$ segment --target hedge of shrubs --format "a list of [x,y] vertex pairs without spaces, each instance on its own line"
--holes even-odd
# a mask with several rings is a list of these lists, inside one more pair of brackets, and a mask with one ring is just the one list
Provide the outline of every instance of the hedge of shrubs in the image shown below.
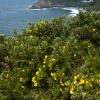
[[49,21],[47,20],[42,20],[39,22],[34,24],[30,22],[27,28],[23,29],[19,32],[14,31],[14,36],[12,37],[8,37],[4,35],[0,35],[0,100],[100,100],[100,13],[91,13],[87,12],[85,13],[81,13],[76,16],[72,18],[64,17],[55,18]]

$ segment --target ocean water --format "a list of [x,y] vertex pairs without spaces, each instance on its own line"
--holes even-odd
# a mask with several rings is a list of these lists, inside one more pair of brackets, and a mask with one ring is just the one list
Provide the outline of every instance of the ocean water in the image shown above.
[[68,7],[64,8],[53,8],[45,9],[47,8],[39,9],[29,9],[30,6],[34,3],[38,1],[39,0],[0,0],[0,33],[6,34],[6,35],[11,36],[13,35],[13,31],[16,29],[17,30],[19,30],[23,28],[27,27],[27,26],[29,22],[33,22],[33,23],[38,21],[42,19],[49,19],[59,16],[74,16],[79,13],[78,9],[76,8],[71,7],[67,8]]

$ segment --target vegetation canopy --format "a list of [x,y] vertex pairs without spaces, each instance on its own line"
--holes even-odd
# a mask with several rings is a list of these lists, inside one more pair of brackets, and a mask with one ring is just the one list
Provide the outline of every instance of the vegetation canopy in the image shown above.
[[29,23],[29,25],[24,29],[19,32],[14,31],[14,36],[12,37],[8,37],[4,35],[0,35],[0,99],[3,100],[100,100],[100,13],[90,13],[88,12],[84,13],[80,12],[77,16],[71,18],[65,17],[61,17],[55,18],[49,21],[47,20],[41,20],[40,22],[33,24],[34,23]]

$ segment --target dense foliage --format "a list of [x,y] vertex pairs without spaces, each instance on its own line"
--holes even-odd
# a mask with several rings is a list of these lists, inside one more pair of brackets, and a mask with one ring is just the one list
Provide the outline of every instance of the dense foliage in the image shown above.
[[78,15],[72,18],[65,17],[61,17],[50,20],[52,21],[42,20],[36,24],[30,23],[27,27],[27,28],[19,32],[14,31],[14,37],[9,37],[2,35],[0,35],[0,100],[100,100],[100,13],[91,13],[85,12],[87,13],[81,13]]
[[94,0],[94,3],[86,4],[87,9],[91,11],[100,11],[100,0]]

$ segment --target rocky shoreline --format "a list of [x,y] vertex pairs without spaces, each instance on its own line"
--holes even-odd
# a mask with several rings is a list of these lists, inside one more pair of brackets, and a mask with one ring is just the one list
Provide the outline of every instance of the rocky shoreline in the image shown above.
[[53,4],[48,2],[40,1],[36,3],[32,5],[33,6],[29,8],[32,9],[39,9],[46,8],[59,7],[65,7],[65,5],[63,4]]
[[[42,8],[52,8],[52,7],[59,7],[59,8],[64,8],[64,7],[80,7],[81,4],[80,4],[81,2],[76,2],[76,1],[73,2],[73,1],[68,1],[68,0],[66,0],[66,3],[65,0],[62,0],[63,1],[57,2],[56,0],[53,1],[50,1],[50,0],[39,0],[38,2],[32,5],[32,7],[30,9],[42,9]],[[55,1],[55,2],[54,2]]]
[[[91,4],[92,3],[83,3],[78,0],[76,1],[70,1],[66,0],[66,3],[65,1],[64,3],[65,0],[62,0],[62,1],[58,3],[59,2],[54,3],[56,2],[50,2],[50,0],[39,0],[39,1],[31,6],[30,9],[36,9],[49,8],[57,7],[61,8],[68,7],[78,7],[86,9],[89,11],[100,11],[100,1],[99,0],[95,0],[97,1]],[[57,0],[55,0],[55,1],[56,1]]]

